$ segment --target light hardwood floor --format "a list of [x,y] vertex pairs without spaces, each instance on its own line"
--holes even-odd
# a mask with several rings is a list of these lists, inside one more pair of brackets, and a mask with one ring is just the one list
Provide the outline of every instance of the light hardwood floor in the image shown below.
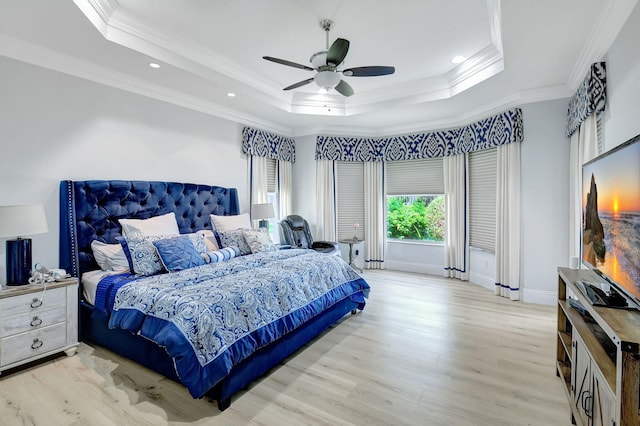
[[342,425],[570,425],[568,403],[554,369],[556,312],[554,308],[507,301],[476,285],[436,277],[388,271],[365,271],[364,276],[373,288],[365,312],[347,317],[271,372],[234,397],[230,408],[222,412],[209,400],[193,400],[182,386],[101,348],[81,344],[77,356],[58,358],[9,375],[0,376],[0,425],[130,425],[196,424],[203,425],[292,425],[315,424]]

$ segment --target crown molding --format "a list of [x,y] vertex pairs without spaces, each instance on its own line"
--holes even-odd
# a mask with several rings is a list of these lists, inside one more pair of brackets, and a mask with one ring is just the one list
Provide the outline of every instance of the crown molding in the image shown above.
[[633,10],[638,2],[638,0],[605,0],[596,22],[567,81],[567,85],[572,93],[578,88],[587,74],[592,63],[601,61],[613,43]]
[[519,92],[496,101],[468,111],[458,116],[440,120],[431,120],[409,123],[398,126],[373,129],[369,127],[365,128],[344,126],[308,126],[293,129],[292,136],[297,137],[317,135],[347,136],[360,137],[383,137],[417,133],[436,130],[461,127],[512,108],[532,103],[568,98],[571,94],[565,85],[558,85],[524,91]]

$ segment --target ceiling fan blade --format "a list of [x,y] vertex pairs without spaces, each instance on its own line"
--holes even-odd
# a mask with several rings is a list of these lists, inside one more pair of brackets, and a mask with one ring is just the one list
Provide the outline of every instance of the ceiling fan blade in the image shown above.
[[314,81],[314,78],[311,78],[304,80],[291,85],[284,88],[283,90],[291,90],[305,85],[310,83]]
[[344,76],[366,77],[375,76],[380,76],[393,74],[395,72],[395,68],[391,66],[367,66],[363,67],[358,67],[346,69],[342,71]]
[[353,95],[354,91],[352,87],[347,83],[343,80],[341,80],[335,88],[335,90],[344,96],[348,97]]
[[335,66],[337,66],[341,64],[345,58],[348,52],[350,43],[347,39],[337,38],[330,47],[327,53],[327,65],[332,64]]
[[263,59],[287,66],[298,68],[311,71],[314,71],[314,69],[310,67],[300,64],[286,60],[268,56],[263,56]]

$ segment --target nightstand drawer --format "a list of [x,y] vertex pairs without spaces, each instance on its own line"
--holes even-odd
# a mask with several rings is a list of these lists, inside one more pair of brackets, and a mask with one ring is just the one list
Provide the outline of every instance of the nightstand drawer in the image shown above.
[[61,288],[49,289],[44,292],[44,298],[42,290],[13,297],[0,299],[0,319],[5,319],[10,317],[28,313],[35,313],[52,307],[66,304],[66,288]]
[[2,338],[28,331],[46,327],[58,323],[64,322],[66,318],[66,308],[63,304],[46,310],[39,309],[34,312],[27,313],[9,318],[3,319],[0,323],[0,338]]
[[5,338],[0,339],[0,345],[1,349],[0,356],[0,367],[4,366],[26,359],[32,358],[42,354],[65,346],[66,342],[66,324],[65,322]]

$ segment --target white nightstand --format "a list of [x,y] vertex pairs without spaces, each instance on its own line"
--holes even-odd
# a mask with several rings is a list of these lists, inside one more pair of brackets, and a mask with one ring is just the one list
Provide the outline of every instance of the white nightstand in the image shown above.
[[69,356],[74,355],[78,345],[78,282],[75,277],[63,281],[47,283],[46,291],[44,285],[4,286],[0,287],[0,372],[62,351]]

